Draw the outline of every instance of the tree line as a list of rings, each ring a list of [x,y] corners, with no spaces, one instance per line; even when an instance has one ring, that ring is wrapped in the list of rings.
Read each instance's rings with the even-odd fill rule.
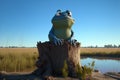
[[[103,47],[97,46],[99,45],[94,46],[90,45],[92,46],[87,46],[84,48],[120,48],[120,45],[117,45],[113,44],[115,45],[110,44],[106,44],[108,45],[104,45]],[[15,46],[8,46],[6,47],[0,46],[0,48],[37,48],[35,47],[29,47],[21,46],[23,47]]]
[[[105,48],[120,48],[120,45],[117,45],[113,44],[115,45],[109,44],[108,45],[104,45]]]
[[[37,48],[35,47],[29,47],[21,46],[23,47],[15,46],[5,46],[7,47],[0,46],[0,48]]]
[[[115,45],[110,44],[106,44],[108,45],[104,45],[103,47],[97,46],[99,45],[94,46],[90,45],[92,46],[88,46],[84,48],[120,48],[120,45],[117,45],[113,44]]]

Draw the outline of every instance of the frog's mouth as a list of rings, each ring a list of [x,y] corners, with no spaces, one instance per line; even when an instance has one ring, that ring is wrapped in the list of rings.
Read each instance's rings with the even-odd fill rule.
[[[71,27],[74,23],[74,18],[73,20],[70,16],[70,18],[66,17],[67,18],[63,17],[65,18],[58,18],[60,19],[56,18],[52,19],[52,23],[54,27],[63,27],[61,26],[66,27]]]

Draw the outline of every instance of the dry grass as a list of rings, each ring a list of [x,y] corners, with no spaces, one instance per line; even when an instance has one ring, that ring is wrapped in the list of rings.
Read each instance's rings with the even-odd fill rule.
[[[10,53],[21,54],[21,53],[28,54],[29,52],[29,54],[33,53],[38,54],[37,48],[0,48],[0,54],[6,54]],[[98,52],[103,53],[103,52],[107,53],[116,52],[120,52],[120,48],[81,48],[81,53],[93,53]]]
[[[0,48],[0,71],[15,72],[27,71],[35,69],[35,63],[37,59],[38,53],[36,48]]]
[[[25,53],[29,54],[27,53],[37,53],[37,51],[38,53],[37,48],[0,48],[0,53],[3,54],[13,53],[18,54]]]
[[[107,57],[116,58],[120,58],[120,48],[81,48],[81,54],[82,56],[93,57]]]
[[[15,72],[29,71],[33,71],[31,70],[35,69],[35,63],[37,59],[38,55],[38,53],[37,48],[0,48],[0,71]],[[86,56],[109,56],[109,55],[113,57],[120,57],[120,48],[81,48],[81,55]]]
[[[120,52],[120,48],[81,48],[81,53],[90,53],[99,52],[104,53],[102,52],[107,53],[116,52]]]

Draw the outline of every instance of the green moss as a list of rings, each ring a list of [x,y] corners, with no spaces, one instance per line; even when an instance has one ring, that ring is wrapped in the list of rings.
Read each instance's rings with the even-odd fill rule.
[[[65,59],[64,64],[62,70],[62,76],[64,77],[68,77],[69,72],[68,71],[68,66],[66,61]]]

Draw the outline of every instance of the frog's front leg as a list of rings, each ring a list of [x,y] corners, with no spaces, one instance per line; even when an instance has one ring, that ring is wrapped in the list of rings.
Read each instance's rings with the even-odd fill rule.
[[[72,45],[76,46],[76,44],[77,40],[75,39],[73,39],[74,32],[71,30],[71,35],[69,39],[68,38],[68,42]]]
[[[54,30],[53,27],[50,31],[48,36],[50,41],[54,41],[52,42],[56,45],[62,45],[63,43],[63,41],[55,36],[54,34]]]

